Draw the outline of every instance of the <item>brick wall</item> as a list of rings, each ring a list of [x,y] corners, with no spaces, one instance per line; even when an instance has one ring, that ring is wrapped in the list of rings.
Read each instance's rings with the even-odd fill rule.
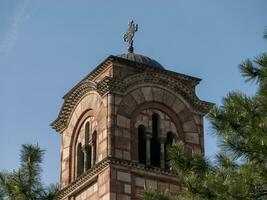
[[[109,182],[110,176],[110,170],[108,167],[107,169],[99,173],[98,178],[88,185],[87,185],[85,189],[78,192],[73,198],[73,200],[109,200],[110,198],[110,186]]]
[[[136,200],[141,199],[141,195],[145,187],[150,188],[156,190],[163,191],[167,190],[174,195],[178,194],[180,189],[178,185],[178,181],[170,177],[152,173],[148,171],[147,172],[142,170],[138,171],[134,171],[130,169],[117,167],[113,166],[111,169],[110,190],[111,194],[111,200]]]

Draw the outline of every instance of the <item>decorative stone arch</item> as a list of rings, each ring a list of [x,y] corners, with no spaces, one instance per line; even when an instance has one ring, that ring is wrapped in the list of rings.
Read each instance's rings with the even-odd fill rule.
[[[164,113],[165,113],[174,121],[175,127],[170,128],[164,132],[170,131],[176,134],[176,138],[178,138],[186,144],[188,140],[188,138],[197,137],[197,140],[203,136],[200,136],[199,128],[195,120],[194,115],[199,113],[184,99],[177,93],[175,93],[171,90],[162,86],[154,84],[142,84],[133,87],[126,92],[121,100],[118,104],[118,109],[116,113],[117,117],[117,125],[120,126],[119,121],[123,120],[125,124],[129,124],[130,128],[131,138],[131,160],[138,160],[138,150],[133,148],[137,141],[138,129],[137,129],[140,124],[146,125],[143,121],[136,125],[135,119],[138,114],[143,110],[149,108],[159,110]]]
[[[75,151],[76,151],[76,147],[81,128],[87,120],[89,118],[93,116],[94,116],[94,111],[91,109],[89,109],[84,112],[77,121],[77,122],[73,131],[73,134],[71,138],[70,145],[70,152],[69,169],[69,173],[70,181],[72,181],[75,179],[76,175],[76,170],[77,172],[76,166],[75,164],[77,159]]]
[[[93,111],[93,114],[96,119],[97,117],[97,115],[100,109],[103,102],[101,97],[97,92],[93,91],[90,92],[83,96],[85,97],[80,99],[72,110],[71,114],[69,116],[67,126],[65,130],[64,129],[64,134],[70,137],[72,137],[73,133],[73,131],[77,123],[77,121],[79,121],[81,117],[86,111],[91,110]]]
[[[124,79],[125,85],[126,83],[126,88],[129,88],[138,84],[143,83],[147,83],[167,86],[169,88],[180,88],[180,90],[185,92],[197,98],[195,94],[194,93],[194,88],[196,84],[194,81],[190,80],[191,81],[182,78],[181,75],[179,78],[172,76],[160,73],[161,72],[145,71],[147,72],[131,75]]]
[[[210,105],[210,103],[203,101],[202,101],[196,96],[195,91],[196,82],[182,76],[177,77],[164,74],[156,72],[148,71],[145,72],[140,74],[140,73],[133,75],[132,75],[128,77],[123,80],[124,94],[128,92],[130,90],[132,90],[141,86],[142,85],[153,85],[157,87],[163,86],[162,88],[166,89],[172,92],[173,93],[180,95],[180,100],[184,100],[184,103],[189,103],[189,107],[190,107],[197,112],[199,112],[205,114],[209,111]]]
[[[198,132],[198,128],[197,128],[195,120],[193,116],[194,112],[191,106],[178,94],[176,94],[161,86],[155,85],[139,85],[139,87],[136,87],[128,92],[121,101],[118,107],[117,113],[116,113],[118,117],[123,117],[130,120],[133,112],[141,105],[148,102],[155,103],[163,104],[164,105],[178,115],[182,125],[186,132]]]
[[[66,128],[68,126],[69,118],[71,117],[72,113],[72,112],[78,104],[79,100],[80,102],[87,94],[91,92],[95,92],[97,95],[98,93],[94,91],[98,90],[97,89],[96,83],[93,82],[88,80],[86,80],[81,82],[77,85],[69,92],[63,97],[64,101],[59,114],[57,118],[51,125],[57,132],[63,132]]]
[[[68,149],[70,150],[69,151],[65,153],[68,154],[68,160],[66,160],[64,165],[67,165],[69,176],[69,182],[73,181],[75,178],[75,173],[76,169],[75,162],[76,158],[75,153],[75,147],[79,133],[79,131],[84,122],[90,117],[94,117],[97,122],[98,118],[98,114],[103,104],[101,96],[96,92],[94,91],[90,91],[79,100],[73,109],[70,115],[69,116],[68,124],[65,130],[64,129],[63,140],[63,148],[67,150]]]

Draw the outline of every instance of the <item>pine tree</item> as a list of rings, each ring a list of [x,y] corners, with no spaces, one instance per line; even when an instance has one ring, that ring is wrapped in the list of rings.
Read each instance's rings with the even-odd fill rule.
[[[58,185],[53,185],[46,187],[42,184],[40,176],[42,170],[40,165],[43,159],[44,151],[37,145],[22,145],[22,149],[20,155],[20,167],[17,171],[9,172],[4,171],[0,172],[0,199],[17,200],[53,200],[58,190]]]
[[[221,200],[262,200],[267,199],[267,54],[264,53],[252,60],[248,59],[240,64],[241,73],[246,82],[252,81],[256,83],[258,87],[256,94],[252,96],[249,96],[239,92],[231,92],[224,98],[221,106],[215,106],[211,111],[208,116],[214,131],[214,135],[218,138],[220,148],[220,152],[216,157],[216,161],[212,163],[201,154],[189,155],[185,152],[184,147],[182,142],[176,142],[170,149],[171,164],[175,170],[180,181],[181,191],[177,199],[186,200],[202,200],[206,199]],[[162,198],[162,193],[149,190],[144,191],[144,200],[149,200],[148,196],[154,195],[159,200],[172,199],[165,196]],[[267,31],[263,37],[267,39]]]

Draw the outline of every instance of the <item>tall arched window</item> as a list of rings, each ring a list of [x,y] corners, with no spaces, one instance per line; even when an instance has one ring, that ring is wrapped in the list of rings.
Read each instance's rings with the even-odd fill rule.
[[[79,129],[79,134],[77,139],[76,148],[76,158],[74,165],[75,165],[75,173],[77,177],[78,177],[84,173],[88,170],[92,168],[96,161],[96,140],[97,136],[96,135],[96,131],[92,132],[92,123],[94,119],[93,117],[89,117],[84,121],[82,125]]]
[[[153,165],[159,167],[160,167],[160,144],[158,140],[159,124],[159,115],[155,113],[152,116],[152,137],[150,145],[151,152],[150,150],[151,158],[151,165]]]
[[[138,157],[139,163],[146,164],[146,142],[145,127],[142,125],[141,124],[138,128]]]
[[[82,145],[80,142],[77,147],[77,177],[79,177],[82,173],[83,175],[84,169],[84,154],[82,150]]]
[[[167,134],[166,143],[165,141],[165,145],[164,149],[165,147],[164,153],[165,151],[165,167],[166,169],[170,169],[170,162],[169,164],[170,160],[169,155],[168,156],[169,149],[174,141],[175,138],[173,133],[172,132],[168,132]]]

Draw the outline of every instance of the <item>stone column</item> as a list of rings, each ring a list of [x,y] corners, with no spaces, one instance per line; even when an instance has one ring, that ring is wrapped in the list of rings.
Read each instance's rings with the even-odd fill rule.
[[[91,147],[91,167],[93,167],[94,166],[96,161],[95,160],[96,156],[94,155],[96,154],[95,149],[95,145],[96,145],[94,141],[93,140]]]
[[[151,153],[150,145],[150,141],[152,137],[152,133],[148,133],[147,131],[146,136],[146,165],[150,165],[151,163],[151,154],[150,151]]]
[[[162,136],[159,137],[160,149],[160,167],[164,169],[165,167],[165,147],[166,137]]]
[[[87,171],[88,161],[89,163],[88,156],[90,145],[86,144],[82,146],[82,150],[84,154],[84,161],[83,172],[86,172]]]

